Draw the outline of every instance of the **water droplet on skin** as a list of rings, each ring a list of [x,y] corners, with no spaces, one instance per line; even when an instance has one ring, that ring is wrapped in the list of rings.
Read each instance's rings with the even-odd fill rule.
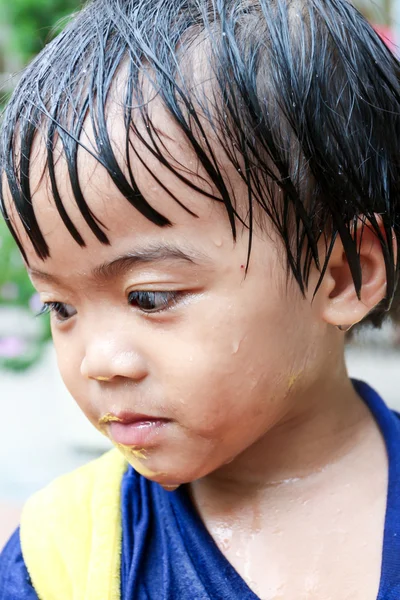
[[[237,353],[239,350],[241,344],[241,340],[237,340],[233,342],[232,347],[232,354],[237,354]]]
[[[259,378],[253,377],[251,377],[249,383],[251,391],[252,390],[254,390],[257,386],[259,383]],[[261,410],[259,409],[257,409],[256,413],[255,411],[256,416],[258,416],[261,414]]]
[[[244,577],[246,581],[250,582],[252,581],[250,572],[251,570],[251,558],[249,554],[249,552],[245,553],[247,554],[244,565]]]
[[[230,546],[230,540],[227,538],[223,539],[220,541],[221,545],[222,550],[226,551],[229,550]]]

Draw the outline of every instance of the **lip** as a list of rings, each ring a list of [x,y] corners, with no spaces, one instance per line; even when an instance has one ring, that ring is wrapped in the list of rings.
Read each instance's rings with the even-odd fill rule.
[[[101,417],[99,421],[99,425],[105,425],[113,422],[120,423],[124,425],[128,425],[140,422],[161,421],[166,421],[168,420],[161,417],[156,417],[148,415],[137,413],[122,412],[118,413],[107,413]]]
[[[172,421],[168,419],[136,413],[108,413],[99,419],[99,426],[106,427],[108,435],[114,443],[133,448],[144,448],[155,444],[159,439],[163,429]]]

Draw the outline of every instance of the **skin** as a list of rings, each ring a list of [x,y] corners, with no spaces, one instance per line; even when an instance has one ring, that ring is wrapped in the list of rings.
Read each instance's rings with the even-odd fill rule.
[[[164,230],[148,222],[119,195],[104,169],[84,152],[80,152],[80,176],[85,197],[96,218],[107,224],[110,246],[101,245],[89,231],[72,198],[62,156],[57,164],[57,176],[66,208],[88,244],[80,249],[64,227],[50,196],[47,176],[41,177],[45,156],[38,140],[32,174],[35,212],[52,254],[44,263],[36,256],[14,213],[14,223],[27,253],[30,274],[43,302],[62,303],[64,319],[52,312],[52,329],[59,367],[66,386],[92,424],[108,435],[106,415],[131,411],[172,420],[150,447],[136,452],[131,461],[138,471],[169,489],[187,482],[194,503],[217,545],[261,599],[376,599],[379,580],[387,481],[385,447],[373,419],[348,380],[343,357],[344,336],[334,325],[358,322],[385,294],[385,273],[379,246],[367,230],[362,245],[364,281],[362,302],[357,299],[340,242],[336,243],[323,284],[313,302],[311,295],[319,273],[312,273],[308,297],[303,298],[293,280],[287,281],[281,244],[268,225],[255,233],[249,270],[245,277],[248,236],[243,228],[234,244],[224,208],[185,187],[134,142],[151,169],[198,218],[189,215],[171,199],[136,161],[134,168],[139,187],[151,204],[174,223]],[[202,175],[179,133],[158,106],[158,114],[169,148],[176,160]],[[139,290],[170,294],[166,309],[150,313],[127,300],[130,292]],[[123,270],[95,278],[92,270],[127,253],[140,255]],[[117,114],[110,111],[115,147],[123,147],[122,126]],[[246,194],[238,177],[225,167],[241,203]],[[91,138],[89,123],[85,135]]]

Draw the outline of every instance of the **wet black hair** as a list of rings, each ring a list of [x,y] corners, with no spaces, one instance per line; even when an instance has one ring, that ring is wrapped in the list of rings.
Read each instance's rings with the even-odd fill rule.
[[[268,215],[285,246],[288,269],[305,293],[313,263],[323,276],[335,241],[340,236],[358,296],[363,288],[359,246],[364,226],[371,228],[379,239],[386,266],[387,296],[369,317],[378,325],[394,298],[398,278],[399,250],[393,240],[399,233],[400,156],[400,63],[354,6],[344,0],[92,0],[53,42],[49,43],[24,72],[3,115],[0,144],[2,185],[0,205],[23,255],[24,251],[13,228],[4,198],[4,180],[8,183],[14,206],[39,258],[45,260],[51,252],[36,220],[30,182],[33,141],[40,131],[47,149],[47,168],[55,204],[67,229],[80,246],[85,246],[84,236],[68,215],[58,189],[55,173],[55,143],[62,143],[73,194],[87,225],[102,244],[108,244],[107,228],[90,210],[80,187],[77,160],[84,120],[90,118],[95,134],[95,147],[85,147],[104,167],[118,189],[139,212],[160,227],[173,225],[145,199],[135,180],[130,160],[142,160],[131,141],[134,134],[160,162],[186,184],[225,206],[235,239],[239,223],[249,229],[249,259],[253,229],[260,215]],[[188,141],[212,186],[200,186],[172,160],[151,118],[143,88],[146,81]],[[125,64],[127,73],[122,110],[126,133],[125,165],[121,165],[112,146],[112,133],[107,129],[106,106],[116,73]],[[221,150],[247,187],[246,214],[239,214],[234,190],[227,180],[221,160]],[[201,56],[207,66],[203,82],[194,81],[194,66]],[[326,247],[321,261],[321,239]],[[147,128],[144,137],[139,121]]]

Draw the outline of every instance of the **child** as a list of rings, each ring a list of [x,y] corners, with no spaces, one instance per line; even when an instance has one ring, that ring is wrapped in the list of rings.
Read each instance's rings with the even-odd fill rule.
[[[356,10],[344,0],[93,0],[26,70],[4,114],[1,140],[2,208],[44,305],[51,313],[53,337],[64,382],[90,421],[114,443],[116,449],[29,499],[19,527],[3,552],[0,563],[0,598],[10,600],[129,600],[257,600],[398,600],[400,596],[400,421],[365,383],[349,381],[344,362],[344,331],[362,320],[380,324],[394,297],[398,275],[400,116],[399,63]]]

